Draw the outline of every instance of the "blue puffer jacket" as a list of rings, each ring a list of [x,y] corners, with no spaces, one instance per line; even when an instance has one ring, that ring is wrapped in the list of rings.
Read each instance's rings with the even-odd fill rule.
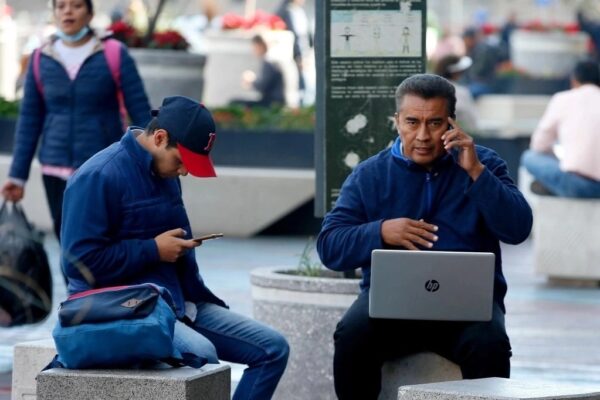
[[[181,186],[178,178],[161,178],[152,171],[153,157],[136,140],[136,134],[143,134],[140,128],[138,132],[128,131],[119,142],[98,153],[83,165],[68,181],[63,204],[63,221],[61,235],[61,253],[63,270],[68,278],[68,290],[71,294],[95,288],[151,282],[168,289],[173,297],[178,317],[184,317],[184,301],[213,303],[222,306],[226,305],[208,289],[199,273],[194,251],[187,252],[174,263],[161,261],[155,237],[164,232],[181,227],[187,232],[186,238],[190,240],[192,230],[181,196]]]
[[[98,151],[119,140],[123,133],[123,125],[120,118],[116,85],[110,71],[100,42],[93,52],[84,62],[74,80],[70,79],[63,65],[53,55],[52,46],[45,46],[40,57],[40,76],[43,89],[43,95],[38,91],[33,73],[33,62],[29,63],[16,133],[12,165],[9,173],[10,177],[27,180],[30,170],[30,166],[41,136],[41,144],[39,148],[39,159],[41,164],[77,168]],[[145,126],[150,118],[150,105],[134,62],[124,46],[121,55],[121,85],[126,107],[134,125]]]

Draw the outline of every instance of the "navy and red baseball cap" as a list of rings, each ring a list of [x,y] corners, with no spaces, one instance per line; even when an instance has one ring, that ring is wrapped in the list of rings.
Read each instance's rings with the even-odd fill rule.
[[[160,108],[152,113],[158,120],[159,126],[167,131],[170,137],[177,142],[177,147],[179,151],[184,165],[190,174],[197,177],[217,177],[209,155],[216,138],[216,128],[211,113],[200,103],[190,98],[182,96],[171,96],[164,99]]]

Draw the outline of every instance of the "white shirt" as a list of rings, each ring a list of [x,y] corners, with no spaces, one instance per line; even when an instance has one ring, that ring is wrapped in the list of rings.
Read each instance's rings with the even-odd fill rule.
[[[62,40],[56,40],[53,44],[53,48],[66,70],[70,79],[74,80],[81,66],[86,59],[93,51],[97,43],[97,39],[93,37],[87,42],[81,46],[71,47],[66,46]]]
[[[600,181],[600,157],[598,153],[600,146],[600,88],[592,84],[585,84],[577,88],[555,94],[551,99],[531,139],[531,149],[539,152],[552,153],[553,146],[557,140],[563,149],[563,153],[560,163],[560,167],[563,171],[576,173],[595,180]]]

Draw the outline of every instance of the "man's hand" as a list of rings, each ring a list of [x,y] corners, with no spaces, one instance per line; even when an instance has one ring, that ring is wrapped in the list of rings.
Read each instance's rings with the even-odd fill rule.
[[[24,196],[24,188],[11,181],[7,181],[2,188],[2,195],[6,200],[14,202],[19,202]]]
[[[253,84],[256,80],[257,78],[256,73],[250,70],[244,70],[242,74],[242,88],[247,89],[245,90],[251,89]]]
[[[466,171],[473,181],[477,180],[485,168],[483,164],[479,160],[475,148],[475,144],[472,137],[471,137],[462,130],[452,118],[448,117],[448,121],[453,128],[444,133],[441,138],[443,141],[446,151],[450,151],[454,147],[458,150],[458,164]]]
[[[410,250],[419,250],[418,245],[427,248],[431,248],[433,243],[439,239],[433,232],[437,231],[438,227],[420,220],[419,221],[407,218],[398,218],[383,221],[381,231],[382,239],[386,244],[394,246],[401,246]]]
[[[155,239],[158,248],[160,259],[161,261],[170,262],[176,262],[178,258],[185,254],[188,251],[202,244],[191,240],[182,239],[186,233],[184,229],[178,228],[163,233],[155,237]]]

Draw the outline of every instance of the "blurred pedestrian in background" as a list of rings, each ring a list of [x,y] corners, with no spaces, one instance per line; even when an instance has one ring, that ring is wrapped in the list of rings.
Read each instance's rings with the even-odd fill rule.
[[[478,116],[475,102],[468,88],[459,82],[464,72],[470,68],[472,64],[471,58],[467,56],[448,55],[441,58],[438,62],[435,69],[435,73],[449,80],[454,85],[456,92],[456,119],[465,130],[472,132],[478,130]]]
[[[80,165],[97,152],[119,139],[123,133],[124,122],[120,114],[120,95],[134,125],[145,126],[150,118],[150,106],[134,62],[124,47],[120,47],[118,70],[120,77],[117,82],[110,69],[104,50],[106,38],[100,38],[89,26],[94,14],[93,0],[53,0],[52,5],[57,31],[50,40],[39,48],[39,57],[32,56],[27,67],[24,89],[8,181],[2,186],[2,195],[10,201],[17,202],[23,199],[25,184],[29,177],[31,164],[39,142],[39,157],[44,185],[56,236],[60,238],[63,193],[67,180]]]
[[[305,0],[283,0],[277,11],[277,15],[281,17],[285,23],[287,28],[294,34],[294,40],[293,57],[296,63],[298,69],[299,77],[298,87],[301,93],[301,101],[302,105],[309,105],[314,102],[315,90],[315,78],[313,30],[311,23],[304,8]]]
[[[463,77],[463,81],[468,87],[472,95],[475,100],[478,96],[493,92],[493,84],[496,74],[496,67],[499,61],[499,54],[498,49],[485,42],[479,29],[475,28],[467,28],[462,35],[466,50],[466,55],[472,59],[472,66],[465,73]]]

